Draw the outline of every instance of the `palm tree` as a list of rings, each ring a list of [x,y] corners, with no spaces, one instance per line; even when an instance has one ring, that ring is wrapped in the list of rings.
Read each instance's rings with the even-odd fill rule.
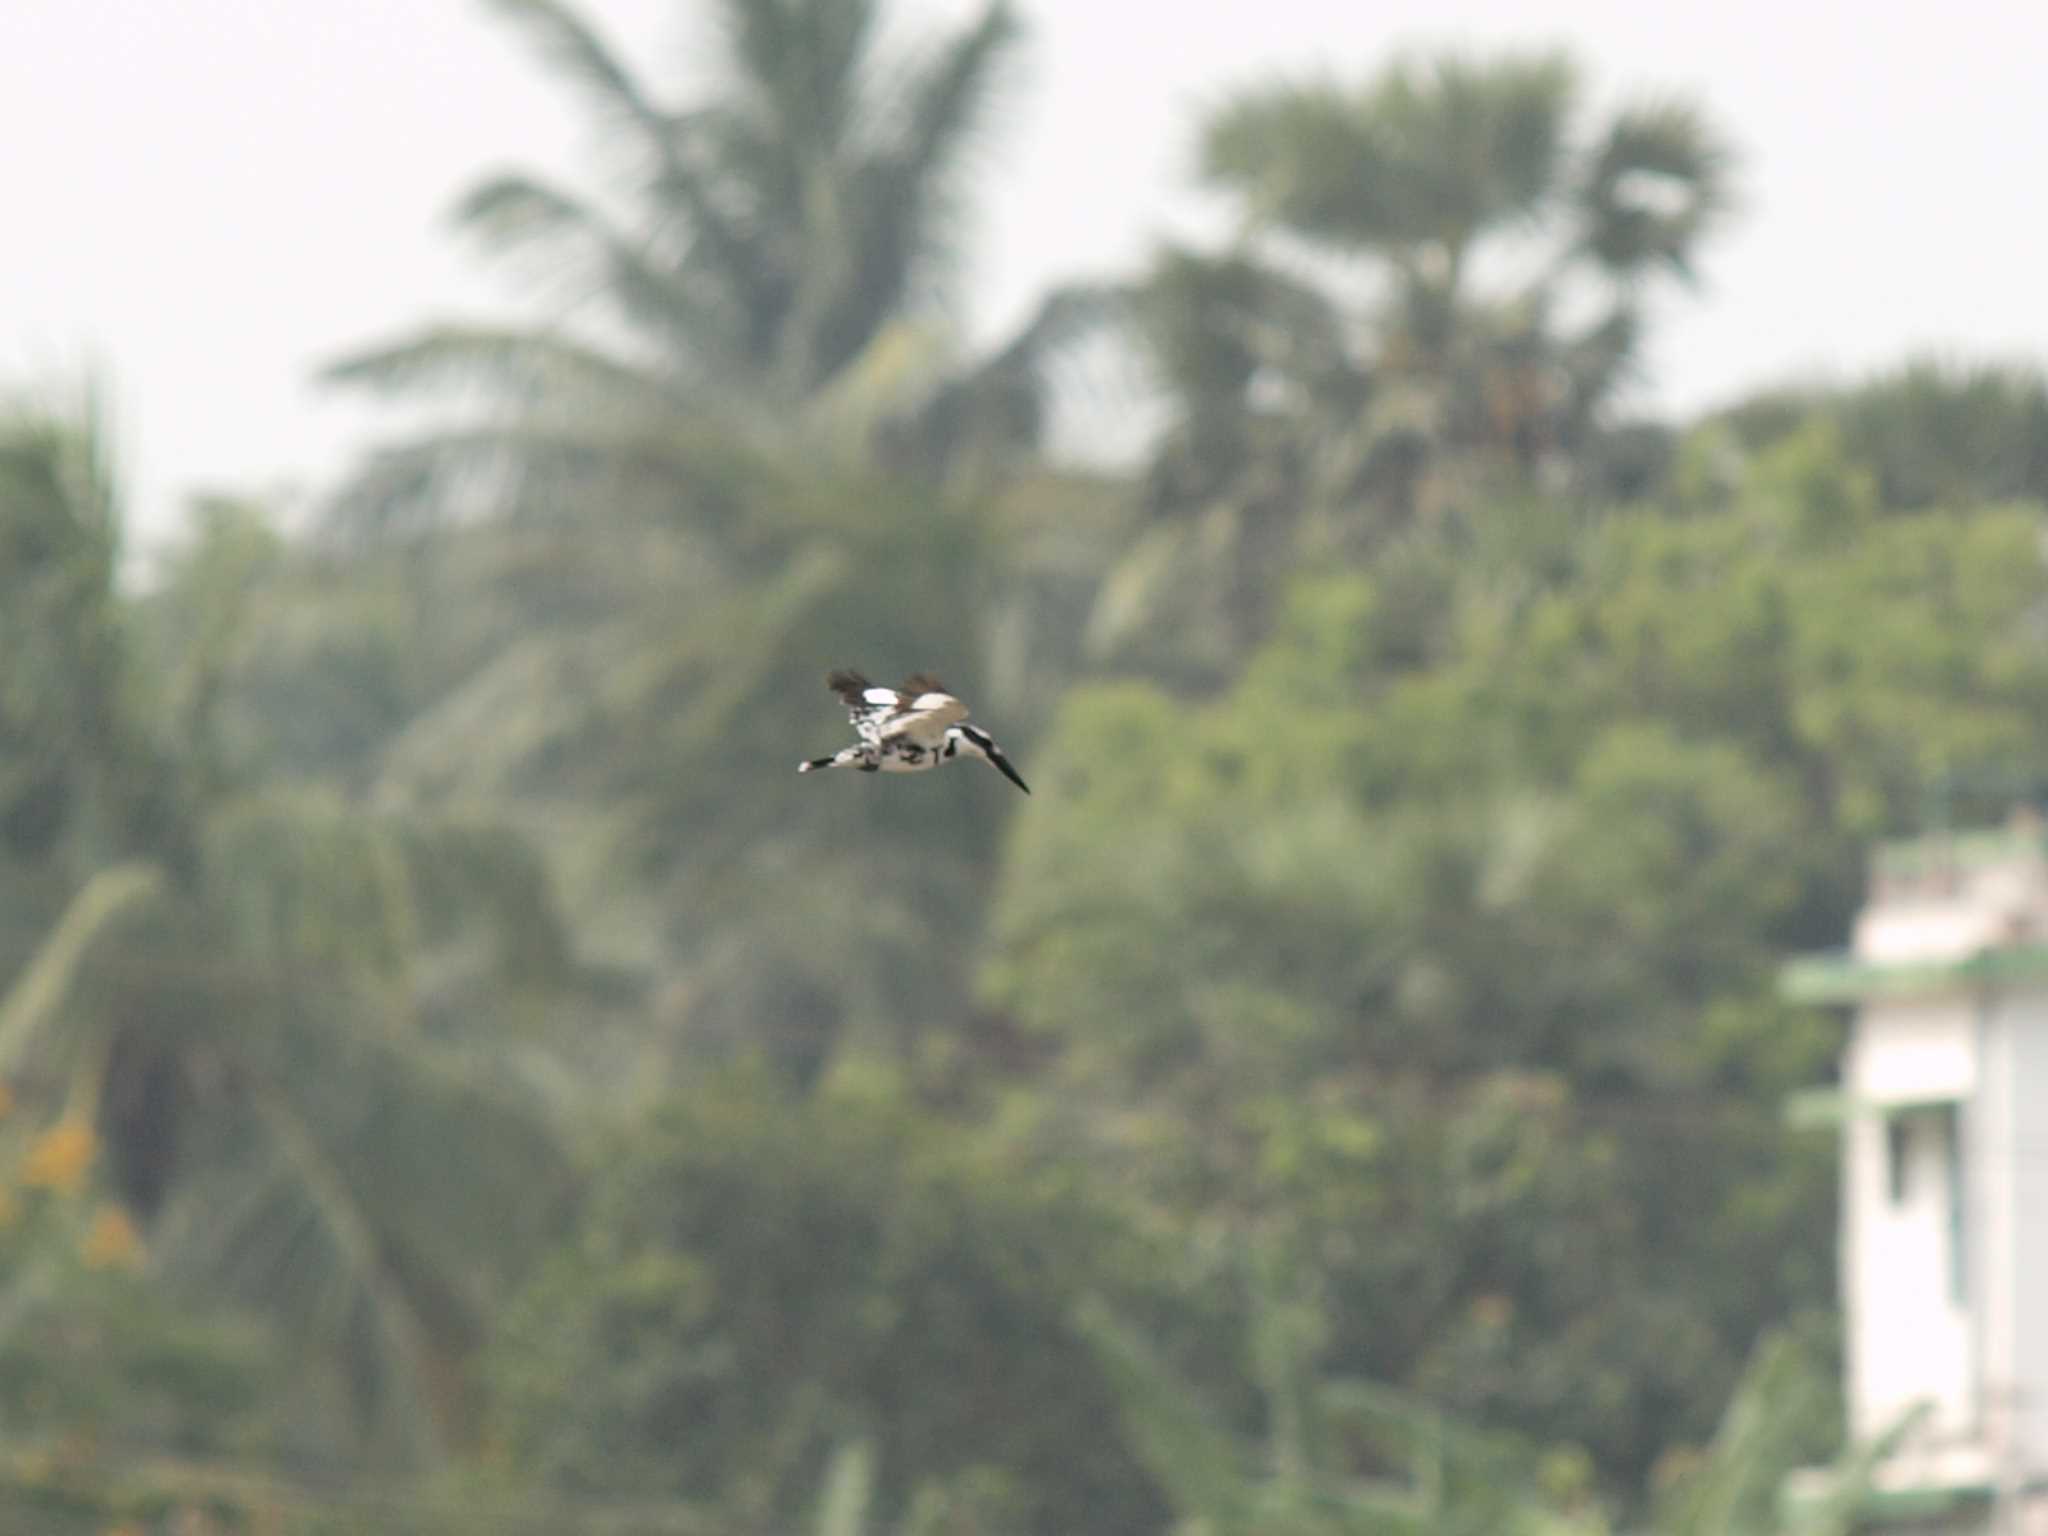
[[[486,826],[371,818],[338,796],[231,778],[205,743],[221,649],[237,634],[236,605],[252,600],[244,548],[203,539],[171,573],[171,600],[207,594],[227,607],[192,625],[163,687],[139,662],[136,612],[114,589],[120,517],[97,421],[20,409],[0,423],[0,523],[9,549],[0,612],[34,614],[40,644],[7,652],[4,699],[24,702],[45,739],[0,732],[0,782],[26,786],[12,805],[9,857],[48,916],[39,936],[17,915],[0,992],[0,1074],[101,1165],[108,1189],[135,1214],[159,1274],[210,1298],[235,1297],[265,1311],[304,1349],[310,1405],[323,1402],[333,1441],[400,1465],[426,1458],[462,1428],[461,1364],[499,1283],[548,1218],[564,1169],[556,1139],[514,1077],[520,1053],[501,1033],[534,987],[563,972],[567,957],[535,864],[516,841]],[[471,1049],[479,1013],[495,1026],[490,1067]]]
[[[1586,130],[1574,70],[1559,56],[1448,57],[1398,61],[1361,87],[1286,83],[1245,92],[1208,121],[1201,144],[1204,179],[1237,202],[1242,233],[1226,253],[1166,252],[1136,302],[1140,332],[1174,414],[1153,466],[1154,508],[1171,526],[1108,588],[1098,641],[1112,655],[1144,640],[1181,657],[1239,653],[1263,620],[1259,602],[1233,602],[1232,572],[1261,573],[1234,592],[1271,590],[1263,574],[1298,558],[1297,540],[1332,555],[1379,549],[1404,530],[1467,514],[1482,489],[1572,475],[1594,447],[1639,356],[1644,299],[1659,274],[1691,281],[1699,247],[1727,209],[1727,154],[1696,111],[1667,103],[1626,109]],[[1212,640],[1161,619],[1168,593],[1215,592],[1203,604]]]
[[[1056,294],[1016,338],[979,364],[962,367],[935,340],[962,212],[963,182],[1019,30],[1006,0],[992,0],[969,25],[908,60],[879,49],[877,0],[713,0],[719,88],[689,105],[665,102],[582,17],[560,0],[492,0],[629,151],[616,213],[601,199],[513,170],[476,185],[458,205],[457,221],[495,254],[538,256],[591,318],[584,325],[436,325],[337,362],[329,379],[391,391],[478,382],[510,401],[511,415],[387,450],[357,482],[351,500],[377,511],[470,495],[494,506],[551,504],[566,474],[587,493],[593,474],[612,501],[650,487],[657,498],[685,476],[706,427],[785,438],[795,421],[826,431],[852,421],[861,439],[885,427],[897,459],[941,469],[958,440],[1036,441],[1046,357],[1097,321],[1106,296],[1079,288]]]
[[[482,511],[489,527],[425,545],[453,593],[437,611],[500,614],[502,644],[476,648],[474,668],[420,707],[373,774],[378,793],[397,805],[491,804],[545,847],[577,911],[613,936],[680,1032],[699,1040],[771,1040],[799,1077],[815,1071],[849,1016],[887,1024],[906,1042],[963,998],[971,929],[999,819],[921,797],[882,797],[849,829],[841,796],[739,793],[758,766],[835,727],[819,680],[828,665],[935,667],[1021,735],[1068,654],[1079,575],[1028,558],[1059,541],[1011,514],[1045,488],[1015,473],[1044,428],[1049,364],[1115,307],[1107,289],[1063,289],[1008,342],[964,367],[933,339],[972,153],[1018,31],[1009,6],[994,0],[968,25],[906,58],[879,49],[876,0],[714,0],[719,85],[685,106],[661,100],[581,18],[557,0],[495,0],[629,150],[617,216],[603,203],[521,173],[497,176],[464,199],[459,218],[494,250],[540,256],[601,309],[577,327],[436,328],[337,364],[333,377],[388,388],[482,380],[504,407],[481,423],[398,447],[369,464],[347,501],[371,516]],[[864,876],[895,839],[917,837],[948,846],[878,892]]]
[[[1424,62],[1399,60],[1359,91],[1328,84],[1275,86],[1246,93],[1207,124],[1202,161],[1208,181],[1240,198],[1251,235],[1280,232],[1342,258],[1362,258],[1385,268],[1391,290],[1381,321],[1381,361],[1410,371],[1446,368],[1461,341],[1488,319],[1484,304],[1475,312],[1473,268],[1488,247],[1534,238],[1546,256],[1532,281],[1510,287],[1506,307],[1551,307],[1568,281],[1591,278],[1602,291],[1590,324],[1557,338],[1590,337],[1634,311],[1643,284],[1661,270],[1691,281],[1699,242],[1727,209],[1726,154],[1695,110],[1670,103],[1623,109],[1581,141],[1573,132],[1579,94],[1575,72],[1561,55],[1507,56],[1483,61],[1452,54]]]

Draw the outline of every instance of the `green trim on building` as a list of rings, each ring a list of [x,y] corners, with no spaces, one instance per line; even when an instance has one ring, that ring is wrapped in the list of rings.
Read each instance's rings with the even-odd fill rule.
[[[1846,952],[1802,956],[1787,963],[1780,972],[1780,994],[1792,1002],[1815,1004],[1853,1003],[1875,998],[1923,995],[2037,981],[2048,981],[2048,943],[1991,947],[1957,960],[1884,964],[1861,960]]]
[[[1858,1509],[1859,1523],[1884,1524],[1899,1522],[1923,1522],[1953,1513],[1965,1507],[1989,1504],[1997,1491],[1989,1482],[1976,1483],[1889,1490],[1872,1489],[1861,1501]]]
[[[1890,878],[1909,879],[1941,871],[1974,869],[2024,858],[2048,859],[2048,837],[2037,831],[1998,829],[1966,833],[1946,833],[1882,844],[1872,853],[1871,868],[1876,874]]]
[[[1952,1108],[1966,1100],[1960,1093],[1926,1095],[1909,1099],[1883,1101],[1864,1098],[1853,1098],[1838,1085],[1794,1091],[1782,1101],[1782,1113],[1787,1127],[1794,1130],[1836,1130],[1856,1115],[1901,1116]]]
[[[1971,1482],[1888,1489],[1867,1488],[1856,1499],[1852,1518],[1855,1531],[1874,1530],[1901,1524],[1922,1526],[1966,1510],[1980,1510],[1994,1501],[1998,1490],[1988,1481]],[[1820,1485],[1798,1488],[1790,1481],[1780,1489],[1779,1502],[1781,1513],[1795,1523],[1826,1501],[1830,1492]],[[2040,1484],[2031,1484],[2015,1491],[2027,1495],[2038,1491]]]
[[[1786,1096],[1782,1103],[1782,1114],[1787,1127],[1794,1130],[1838,1129],[1850,1116],[1850,1102],[1847,1094],[1839,1087],[1829,1086],[1796,1091]]]

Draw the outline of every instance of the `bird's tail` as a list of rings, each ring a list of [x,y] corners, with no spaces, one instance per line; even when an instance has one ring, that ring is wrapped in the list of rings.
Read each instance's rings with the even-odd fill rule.
[[[803,773],[849,765],[861,762],[863,755],[861,747],[857,746],[843,749],[835,754],[803,761],[798,765],[798,772]]]

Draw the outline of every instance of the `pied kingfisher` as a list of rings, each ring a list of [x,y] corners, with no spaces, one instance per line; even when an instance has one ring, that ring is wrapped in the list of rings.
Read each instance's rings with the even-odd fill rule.
[[[914,673],[898,689],[871,685],[858,671],[836,670],[828,674],[827,686],[847,705],[860,742],[833,755],[800,762],[799,773],[851,765],[865,772],[915,772],[931,769],[961,756],[978,757],[988,762],[1028,795],[1030,790],[988,733],[966,721],[968,707],[949,693],[934,676]]]

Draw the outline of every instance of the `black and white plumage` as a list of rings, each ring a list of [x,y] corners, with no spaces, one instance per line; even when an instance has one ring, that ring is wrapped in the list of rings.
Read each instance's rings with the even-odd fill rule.
[[[986,760],[1027,795],[1030,790],[988,733],[967,720],[968,708],[934,677],[925,673],[914,674],[898,688],[873,685],[862,674],[848,669],[829,672],[826,685],[847,705],[859,742],[832,755],[800,762],[798,772],[850,766],[865,772],[913,772],[929,770],[965,756]]]

